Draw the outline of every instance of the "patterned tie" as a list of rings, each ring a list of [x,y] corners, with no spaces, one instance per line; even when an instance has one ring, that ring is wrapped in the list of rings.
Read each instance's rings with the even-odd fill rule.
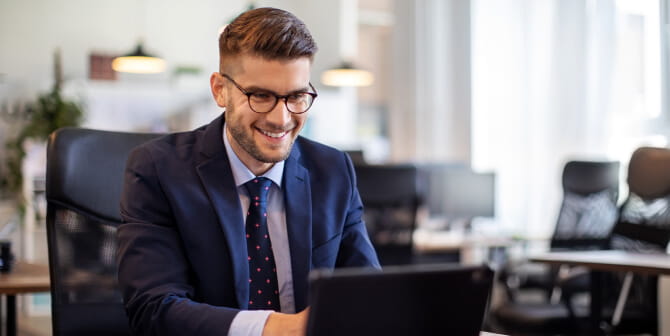
[[[276,267],[271,245],[267,223],[267,197],[272,181],[264,177],[257,177],[245,183],[250,199],[250,203],[246,221],[246,232],[249,267],[249,310],[262,309],[280,311]]]

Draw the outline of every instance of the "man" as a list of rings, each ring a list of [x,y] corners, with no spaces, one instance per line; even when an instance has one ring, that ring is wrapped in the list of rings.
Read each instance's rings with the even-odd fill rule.
[[[220,37],[220,71],[210,76],[212,96],[225,113],[208,125],[192,131],[165,136],[136,148],[128,159],[121,208],[124,223],[118,228],[119,250],[119,281],[132,330],[139,335],[251,335],[299,334],[305,331],[309,271],[316,268],[380,266],[362,220],[362,207],[350,158],[343,153],[299,136],[316,93],[309,81],[313,56],[317,48],[309,32],[302,22],[290,13],[278,9],[262,8],[245,12],[228,25]]]

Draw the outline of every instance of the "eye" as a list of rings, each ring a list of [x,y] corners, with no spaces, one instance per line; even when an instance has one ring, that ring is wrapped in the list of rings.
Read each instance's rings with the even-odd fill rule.
[[[288,100],[292,102],[297,102],[305,100],[307,95],[306,93],[296,93],[288,96]]]
[[[270,100],[274,99],[274,95],[268,92],[260,91],[258,92],[254,92],[250,95],[252,99],[260,101],[266,100]]]

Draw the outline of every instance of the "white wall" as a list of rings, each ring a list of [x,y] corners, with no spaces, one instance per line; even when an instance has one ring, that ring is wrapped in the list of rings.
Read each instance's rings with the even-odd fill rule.
[[[195,65],[206,71],[216,70],[218,52],[216,42],[218,30],[226,22],[244,8],[244,2],[240,0],[217,1],[211,0],[188,2],[172,0],[161,1],[155,0],[136,1],[132,0],[119,0],[111,2],[76,0],[27,0],[0,2],[0,45],[3,50],[0,54],[0,73],[5,73],[5,79],[24,83],[31,88],[48,89],[52,82],[52,55],[55,48],[61,48],[65,78],[82,79],[88,77],[88,56],[91,51],[105,52],[113,54],[126,53],[132,49],[139,38],[143,35],[148,50],[166,59],[171,69],[178,65]]]
[[[211,102],[208,86],[208,75],[218,69],[218,52],[217,41],[220,28],[248,7],[248,2],[241,0],[206,0],[189,2],[174,0],[121,0],[109,2],[77,0],[0,1],[0,100],[33,100],[37,93],[49,90],[53,83],[53,54],[56,47],[61,50],[63,71],[66,82],[66,94],[76,96],[87,112],[85,126],[110,129],[127,129],[135,123],[148,122],[190,108],[194,111],[193,124],[185,127],[197,126],[216,116],[221,111]],[[256,6],[271,6],[289,10],[304,21],[320,47],[313,66],[312,82],[327,100],[336,100],[338,104],[316,104],[313,111],[313,137],[339,145],[352,133],[335,130],[354,130],[355,110],[348,110],[348,118],[338,118],[335,123],[327,118],[343,106],[356,106],[350,102],[355,98],[340,91],[320,86],[319,79],[321,72],[339,62],[341,53],[341,1],[268,0],[256,2]],[[117,81],[88,81],[88,58],[91,51],[114,55],[128,53],[142,37],[147,51],[164,58],[168,64],[168,71],[158,75],[134,75],[120,74]],[[199,67],[202,73],[187,79],[170,77],[177,66]]]
[[[48,89],[52,81],[52,55],[55,48],[60,48],[63,56],[63,67],[66,78],[75,79],[87,78],[88,72],[88,55],[92,51],[120,54],[129,52],[140,37],[144,37],[145,47],[150,51],[166,59],[171,69],[179,65],[193,65],[201,67],[206,74],[217,69],[218,61],[218,50],[216,42],[219,29],[247,7],[247,2],[242,0],[205,0],[188,2],[175,0],[120,0],[109,2],[78,0],[22,0],[22,1],[0,1],[0,73],[4,74],[3,81],[13,81],[17,79],[33,87]],[[256,6],[273,6],[291,11],[305,22],[317,42],[319,49],[313,68],[313,80],[317,86],[320,72],[340,62],[340,8],[339,1],[277,0],[256,1]]]

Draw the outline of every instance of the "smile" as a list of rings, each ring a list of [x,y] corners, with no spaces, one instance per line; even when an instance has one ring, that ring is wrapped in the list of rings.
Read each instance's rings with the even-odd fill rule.
[[[285,131],[277,133],[270,132],[259,129],[258,129],[261,133],[269,137],[276,138],[280,138],[286,135],[288,132]]]

